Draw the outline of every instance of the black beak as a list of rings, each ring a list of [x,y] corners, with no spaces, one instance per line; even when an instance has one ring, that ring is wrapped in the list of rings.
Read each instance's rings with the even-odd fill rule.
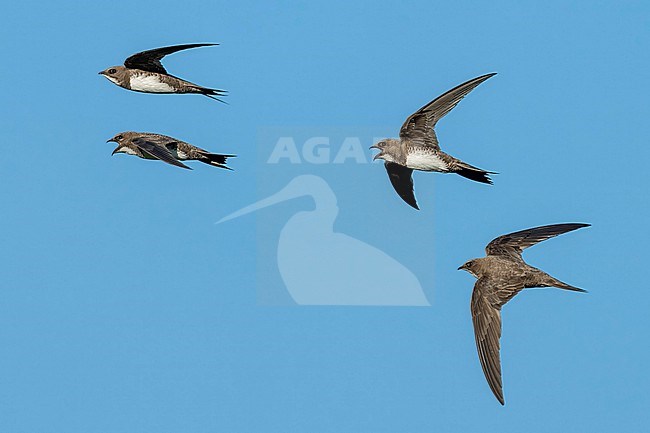
[[[465,265],[461,265],[461,266],[456,269],[458,270],[463,270],[465,269]]]
[[[104,75],[104,71],[101,71],[97,73],[100,75]]]
[[[373,161],[374,161],[380,157],[383,153],[381,149],[378,145],[373,145],[368,148],[370,149],[378,149],[380,152],[377,154],[373,156]]]

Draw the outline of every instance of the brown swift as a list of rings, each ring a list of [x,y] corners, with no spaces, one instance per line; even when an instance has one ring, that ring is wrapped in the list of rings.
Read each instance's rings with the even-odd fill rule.
[[[472,259],[458,268],[467,271],[478,279],[475,284],[471,300],[471,310],[478,353],[483,371],[491,390],[502,405],[504,401],[500,360],[501,308],[520,291],[526,288],[543,287],[553,287],[580,292],[586,291],[560,281],[544,272],[525,263],[521,255],[523,250],[539,242],[590,225],[579,223],[565,223],[538,227],[520,231],[501,236],[491,241],[486,247],[487,257]]]
[[[402,126],[399,135],[399,139],[385,139],[369,147],[378,149],[379,153],[374,156],[372,160],[383,159],[392,185],[397,193],[404,201],[415,209],[419,209],[414,195],[412,175],[413,170],[447,173],[455,173],[468,179],[487,184],[493,184],[488,174],[497,174],[470,165],[442,151],[440,147],[434,129],[438,121],[451,111],[463,98],[484,81],[495,75],[495,72],[477,77],[459,85],[436,98],[408,117]]]
[[[163,66],[160,60],[165,56],[179,51],[198,47],[219,45],[208,43],[190,44],[171,46],[153,49],[137,53],[127,58],[122,66],[112,66],[99,73],[115,84],[129,90],[146,93],[155,93],[200,94],[222,102],[217,96],[224,96],[227,92],[223,90],[207,88],[187,81],[169,74]]]
[[[187,169],[192,169],[180,161],[195,160],[217,167],[232,170],[225,165],[227,159],[236,155],[215,154],[180,140],[160,134],[135,132],[130,131],[120,133],[111,138],[106,142],[114,142],[118,144],[111,154],[124,153],[146,159],[160,160],[172,165]]]

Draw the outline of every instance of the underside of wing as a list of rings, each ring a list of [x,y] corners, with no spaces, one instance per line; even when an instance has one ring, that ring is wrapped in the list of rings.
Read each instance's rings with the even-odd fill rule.
[[[198,47],[218,45],[219,44],[205,43],[200,43],[198,44],[188,44],[171,46],[153,49],[137,53],[127,58],[124,64],[127,68],[136,69],[157,73],[167,74],[167,72],[160,61],[165,56],[179,51]]]
[[[191,168],[182,163],[175,158],[167,148],[162,145],[156,143],[152,141],[146,140],[142,138],[137,138],[132,140],[132,143],[145,152],[155,158],[170,164],[183,168],[187,169],[191,169]]]
[[[523,250],[540,242],[570,231],[589,226],[589,224],[579,223],[564,223],[537,227],[507,234],[496,238],[489,243],[486,247],[486,253],[489,255],[505,255],[509,256],[520,257]]]
[[[385,167],[392,185],[400,197],[408,204],[414,208],[419,210],[414,194],[412,175],[413,170],[407,167],[391,162],[386,162]]]
[[[504,404],[500,357],[501,320],[500,307],[493,305],[487,297],[485,292],[487,288],[485,282],[478,280],[474,289],[471,302],[471,311],[473,322],[477,349],[479,358],[485,377],[492,392],[502,405]]]

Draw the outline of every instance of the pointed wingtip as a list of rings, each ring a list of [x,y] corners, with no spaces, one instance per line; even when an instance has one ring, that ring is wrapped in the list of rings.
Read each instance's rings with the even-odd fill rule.
[[[191,48],[195,48],[212,46],[216,46],[221,45],[218,43],[197,43],[193,44],[184,44]]]
[[[417,210],[421,210],[420,209],[416,200],[415,199],[411,200],[407,198],[400,196],[404,202],[413,208]]]
[[[478,80],[481,82],[482,82],[498,74],[496,73],[498,72],[491,72],[493,73],[488,73],[480,76],[475,79]]]
[[[493,393],[496,398],[501,405],[504,406],[505,406],[505,401],[502,388],[499,390],[493,389]]]
[[[579,229],[587,227],[589,227],[592,225],[589,223],[567,223],[566,226],[570,226],[571,227],[568,231],[578,230]]]

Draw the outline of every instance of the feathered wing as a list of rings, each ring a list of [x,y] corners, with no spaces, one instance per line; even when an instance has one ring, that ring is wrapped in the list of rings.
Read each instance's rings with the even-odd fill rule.
[[[165,146],[157,143],[151,140],[147,140],[139,137],[132,140],[132,144],[136,146],[145,152],[153,157],[170,164],[183,168],[187,169],[191,169],[191,168],[177,160]]]
[[[515,232],[498,237],[491,241],[486,247],[486,253],[489,255],[500,255],[521,258],[521,254],[523,250],[535,244],[567,232],[590,226],[590,224],[578,223],[564,223],[537,227]]]
[[[468,94],[480,84],[489,78],[495,75],[495,73],[490,73],[470,80],[448,91],[427,104],[410,116],[403,124],[400,131],[400,138],[410,140],[417,144],[425,146],[429,146],[439,149],[438,141],[435,133],[433,129],[438,121],[448,113]]]
[[[475,284],[471,301],[471,312],[474,328],[476,345],[480,362],[486,379],[491,390],[500,403],[504,405],[500,356],[501,318],[501,307],[522,289],[518,287],[496,287],[494,283],[484,279],[479,279]]]
[[[393,162],[385,162],[385,167],[392,185],[400,197],[408,204],[414,208],[419,210],[414,194],[412,175],[413,170],[409,168]]]
[[[198,47],[219,45],[212,43],[201,43],[197,44],[187,44],[164,47],[148,50],[134,54],[125,60],[124,64],[127,68],[136,69],[157,73],[167,74],[167,72],[160,61],[165,56],[179,51]]]

